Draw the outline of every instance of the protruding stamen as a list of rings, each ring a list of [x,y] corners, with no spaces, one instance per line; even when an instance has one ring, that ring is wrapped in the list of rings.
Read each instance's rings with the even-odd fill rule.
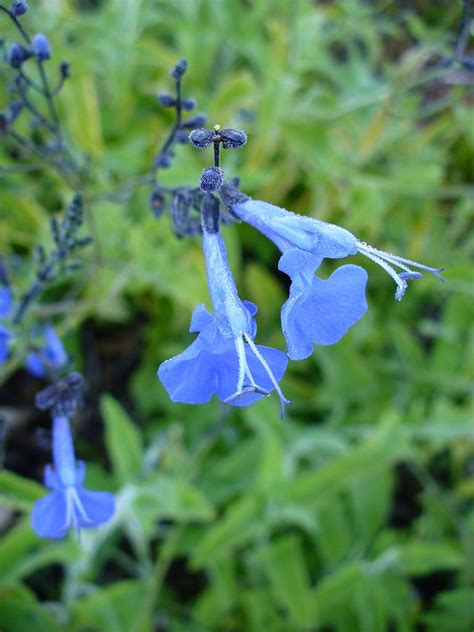
[[[281,409],[281,416],[283,419],[284,413],[284,405],[291,402],[285,398],[275,377],[270,367],[260,352],[252,339],[248,334],[244,333],[243,336],[251,349],[265,370],[271,381],[275,389],[278,394],[280,399]]]
[[[368,251],[361,251],[363,254],[373,261],[387,272],[393,279],[397,285],[397,289],[395,295],[396,300],[401,300],[405,292],[408,285],[405,280],[400,278],[399,274],[385,261],[376,255]]]
[[[269,396],[271,393],[265,389],[262,388],[255,384],[243,387],[240,391],[237,391],[232,395],[225,399],[225,403],[232,404],[240,399],[253,394],[258,394],[266,396]]]
[[[363,242],[357,242],[357,247],[360,253],[366,256],[382,268],[393,278],[397,285],[397,290],[395,296],[396,300],[401,300],[407,287],[406,281],[416,279],[422,278],[422,274],[411,269],[410,266],[432,273],[443,282],[445,281],[439,273],[445,268],[436,269],[396,255],[379,250]],[[405,272],[399,273],[391,266],[397,266]]]

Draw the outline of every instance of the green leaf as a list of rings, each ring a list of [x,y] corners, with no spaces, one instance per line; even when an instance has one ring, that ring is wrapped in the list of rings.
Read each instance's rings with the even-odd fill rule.
[[[443,570],[453,570],[462,568],[465,562],[464,556],[459,549],[447,543],[408,542],[399,547],[397,553],[398,560],[401,567],[404,572],[410,575],[424,575]]]
[[[0,472],[0,504],[16,509],[25,511],[29,511],[34,502],[44,496],[46,491],[44,487],[32,480],[24,478],[12,472],[4,470]]]
[[[112,463],[113,469],[117,482],[124,485],[132,479],[138,472],[142,464],[143,452],[141,435],[132,421],[118,402],[112,396],[106,395],[101,400],[101,409],[105,422],[105,440],[109,457]]]
[[[258,509],[258,504],[254,496],[243,496],[229,506],[224,517],[206,532],[202,540],[198,542],[192,555],[192,565],[197,568],[205,565],[208,560],[230,555],[234,549],[252,539],[259,524]]]
[[[313,597],[309,589],[310,582],[300,538],[294,535],[287,535],[279,538],[264,549],[258,552],[257,556],[263,566],[265,572],[269,578],[276,602],[289,614],[291,622],[296,626],[307,627],[315,624],[314,607]]]
[[[23,632],[27,631],[42,632],[58,632],[65,629],[61,627],[50,613],[38,603],[33,593],[25,587],[20,585],[3,586],[0,590],[0,630],[3,632]]]
[[[21,521],[3,537],[0,543],[0,580],[4,582],[10,582],[29,575],[38,569],[53,563],[62,562],[70,562],[77,557],[79,550],[76,543],[67,540],[61,542],[39,539],[33,531],[28,518]]]
[[[86,626],[94,627],[103,632],[129,632],[135,629],[135,625],[140,608],[140,603],[146,593],[145,587],[141,581],[117,581],[106,588],[98,589],[91,595],[83,599],[76,600],[74,607],[75,621],[76,625],[74,629],[80,629]]]

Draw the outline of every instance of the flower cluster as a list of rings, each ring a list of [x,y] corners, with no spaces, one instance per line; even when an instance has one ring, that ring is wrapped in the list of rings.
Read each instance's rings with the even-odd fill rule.
[[[47,36],[42,33],[37,33],[30,37],[20,19],[28,10],[28,2],[21,0],[15,0],[8,9],[0,3],[0,12],[7,14],[17,30],[20,40],[7,45],[3,39],[1,45],[6,47],[4,59],[10,70],[12,80],[9,89],[10,101],[6,110],[0,112],[0,133],[8,147],[15,150],[10,152],[18,161],[35,156],[41,160],[41,164],[49,164],[71,184],[75,181],[76,175],[72,157],[64,155],[66,147],[55,102],[55,98],[70,75],[69,63],[63,60],[59,63],[57,69],[57,78],[52,86],[44,65],[52,58],[52,50]],[[29,126],[31,133],[22,133],[15,124],[21,114],[29,116]]]
[[[195,129],[189,135],[189,140],[197,149],[214,145],[214,166],[203,170],[200,186],[200,225],[209,291],[213,308],[212,315],[202,304],[196,308],[192,317],[190,331],[199,333],[197,338],[184,352],[162,363],[158,370],[158,376],[173,401],[192,404],[208,402],[214,394],[225,403],[235,406],[246,406],[274,391],[279,395],[282,416],[287,402],[279,385],[287,366],[287,356],[292,360],[302,360],[312,354],[314,345],[331,345],[337,343],[367,311],[366,296],[367,272],[359,265],[347,264],[338,268],[326,280],[316,274],[324,259],[339,259],[361,254],[380,266],[391,276],[397,286],[395,298],[401,301],[410,280],[421,278],[423,271],[430,272],[442,280],[440,270],[377,249],[359,240],[350,232],[338,226],[294,213],[265,202],[252,199],[240,191],[236,181],[224,181],[224,173],[220,165],[220,149],[238,148],[246,144],[247,136],[242,130],[222,129],[217,125],[212,129]],[[223,239],[220,232],[221,219],[225,213],[230,213],[234,220],[247,222],[275,243],[281,252],[278,268],[290,278],[289,296],[281,310],[281,326],[287,345],[287,353],[255,344],[257,307],[252,303],[240,299],[229,265]]]

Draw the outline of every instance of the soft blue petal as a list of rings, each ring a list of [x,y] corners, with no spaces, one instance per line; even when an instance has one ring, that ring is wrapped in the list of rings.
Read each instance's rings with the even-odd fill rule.
[[[351,326],[361,318],[367,309],[365,294],[367,274],[363,268],[353,265],[347,265],[337,269],[326,281],[314,276],[310,284],[306,274],[295,275],[290,291],[290,296],[281,311],[282,329],[287,341],[289,357],[294,360],[304,359],[312,354],[312,344],[329,345],[338,342]]]
[[[57,474],[50,464],[48,464],[45,469],[44,474],[44,483],[45,487],[53,489],[61,487],[61,484],[57,475]]]
[[[9,341],[11,337],[11,334],[7,328],[0,324],[0,364],[3,364],[7,360],[9,353]]]
[[[64,492],[59,489],[56,489],[45,497],[35,502],[31,517],[31,521],[32,527],[36,534],[41,537],[60,538],[64,537],[67,531],[69,525],[66,524],[66,504]]]
[[[77,493],[83,508],[87,516],[87,520],[83,518],[80,512],[76,510],[76,514],[78,521],[79,527],[84,528],[90,528],[107,522],[113,515],[115,511],[115,500],[113,494],[108,492],[96,491],[91,491],[78,486]]]
[[[13,304],[13,299],[12,294],[10,290],[7,286],[1,285],[0,288],[0,318],[7,318],[12,308]]]
[[[357,239],[348,231],[336,225],[293,213],[282,208],[260,201],[250,199],[232,206],[232,211],[241,219],[252,225],[259,230],[275,243],[283,252],[288,249],[296,247],[319,256],[327,258],[342,258],[357,253]]]
[[[227,353],[219,355],[216,367],[218,378],[216,393],[221,400],[225,401],[235,394],[238,380],[238,373],[239,369],[236,349],[230,349]],[[245,349],[247,364],[257,386],[270,394],[275,388],[268,374],[249,346],[245,344]],[[286,369],[288,360],[283,352],[257,344],[257,348],[269,366],[277,382],[280,381]],[[260,393],[249,393],[244,396],[236,398],[230,405],[239,406],[247,406],[265,396]],[[247,378],[244,382],[244,389],[251,384]]]
[[[189,330],[191,332],[199,332],[206,328],[214,322],[215,318],[207,309],[204,304],[199,304],[194,310],[192,315],[191,322]]]
[[[158,377],[169,394],[172,401],[176,402],[194,404],[208,402],[216,390],[217,384],[217,378],[215,366],[216,355],[201,350],[199,338],[182,353],[162,363],[158,370]]]
[[[287,368],[288,360],[286,354],[273,348],[260,345],[257,345],[257,348],[269,366],[277,382],[280,382]],[[251,349],[246,344],[246,354],[248,366],[257,385],[262,389],[270,393],[275,389],[271,379],[258,359],[253,353]],[[249,393],[249,394],[235,400],[231,405],[240,407],[249,405],[265,396],[258,393]],[[233,395],[231,391],[227,396]],[[235,381],[234,383],[234,391],[235,389]]]
[[[43,361],[40,353],[32,352],[27,355],[25,362],[25,367],[29,373],[35,377],[40,378],[45,378],[46,374]]]
[[[52,325],[48,324],[45,328],[45,345],[44,352],[50,364],[55,367],[60,367],[65,365],[68,359],[62,342]]]

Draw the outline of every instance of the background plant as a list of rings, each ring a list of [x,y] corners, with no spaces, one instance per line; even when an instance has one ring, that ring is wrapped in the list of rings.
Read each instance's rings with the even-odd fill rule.
[[[452,60],[462,3],[264,2],[184,2],[112,2],[39,3],[22,18],[32,30],[47,33],[56,59],[71,62],[71,76],[56,101],[64,135],[80,173],[93,244],[81,252],[82,269],[56,279],[30,313],[32,323],[54,315],[88,381],[85,410],[75,424],[78,449],[89,462],[88,485],[117,492],[118,512],[113,523],[76,541],[51,543],[38,540],[29,527],[31,505],[43,492],[37,481],[50,456],[43,428],[49,423],[33,409],[34,395],[43,384],[9,366],[2,393],[5,470],[0,473],[3,534],[0,546],[0,628],[9,630],[77,630],[376,630],[469,630],[472,626],[473,487],[472,482],[472,275],[468,257],[472,249],[472,126],[467,86],[473,80],[466,62]],[[185,93],[196,98],[213,123],[245,129],[250,139],[244,150],[226,154],[226,176],[240,176],[242,189],[254,197],[341,224],[369,242],[448,269],[444,287],[434,279],[411,285],[410,300],[394,303],[392,287],[381,271],[371,269],[368,315],[337,346],[318,349],[312,358],[292,366],[286,377],[286,393],[293,402],[282,425],[276,402],[264,400],[247,410],[231,411],[214,402],[198,408],[172,404],[156,379],[156,366],[189,343],[187,328],[193,306],[208,299],[199,241],[175,239],[166,217],[158,222],[149,207],[150,185],[142,183],[172,123],[173,111],[161,109],[154,94],[169,89],[169,69],[182,57],[190,59]],[[10,260],[17,291],[30,287],[33,271],[29,257],[38,243],[48,243],[49,216],[66,207],[77,187],[41,161],[20,170],[17,158],[2,144],[0,249]],[[224,233],[243,297],[259,299],[261,343],[282,347],[277,313],[286,292],[284,276],[275,280],[276,249],[248,227],[238,225]],[[165,186],[196,186],[207,158],[189,146],[178,147],[173,169],[162,173]],[[1,64],[2,85],[8,84],[11,68]],[[4,21],[1,32],[11,42],[14,34]]]

